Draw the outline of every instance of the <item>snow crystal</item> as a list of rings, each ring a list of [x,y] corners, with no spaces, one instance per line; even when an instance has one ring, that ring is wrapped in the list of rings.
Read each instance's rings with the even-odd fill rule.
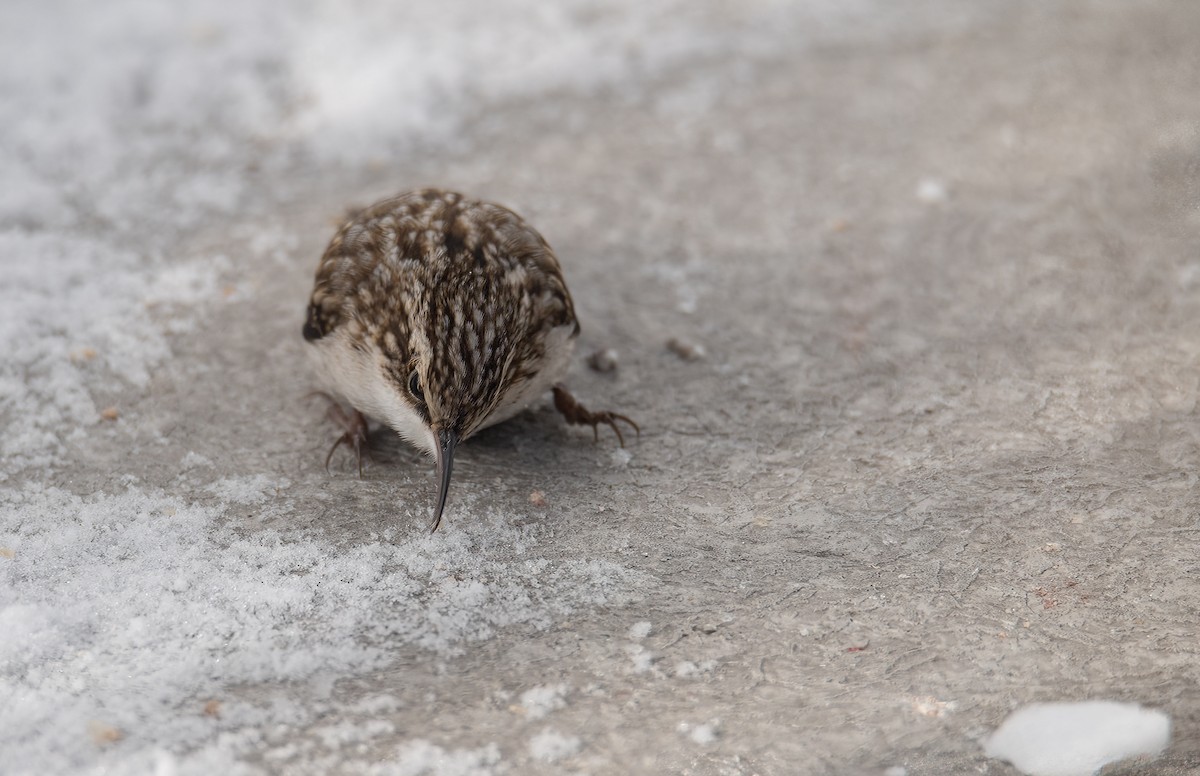
[[[530,738],[529,751],[534,758],[552,763],[575,754],[581,749],[581,742],[579,738],[574,736],[566,736],[548,728]]]
[[[652,624],[648,621],[640,621],[630,626],[628,633],[628,638],[635,641],[639,641],[647,637],[651,630]]]
[[[367,697],[352,705],[348,710],[353,713],[368,715],[377,715],[392,712],[401,708],[400,700],[393,695],[385,693],[380,695]]]
[[[261,504],[274,496],[276,491],[287,488],[290,483],[285,479],[274,482],[264,474],[248,476],[227,477],[209,485],[208,490],[221,499],[235,503],[247,505]]]
[[[719,736],[720,720],[711,720],[709,722],[693,726],[686,722],[680,722],[677,728],[680,733],[686,735],[694,742],[701,745],[707,745],[716,741]]]
[[[189,451],[180,462],[179,468],[183,471],[199,468],[208,468],[213,466],[213,462],[208,458],[193,451]]]
[[[927,178],[920,181],[915,191],[916,197],[922,202],[928,204],[934,204],[945,202],[948,198],[948,191],[945,183],[939,180],[930,178]]]
[[[534,687],[526,691],[520,696],[520,705],[525,711],[529,719],[539,719],[544,717],[552,711],[560,709],[566,706],[565,696],[568,688],[563,684]]]
[[[618,447],[610,453],[610,459],[614,467],[619,469],[626,468],[633,458],[632,452],[622,447]]]
[[[380,767],[371,769],[370,773],[374,776],[489,776],[499,771],[496,767],[501,761],[498,747],[494,744],[472,750],[448,750],[424,740],[417,740],[403,744],[394,763],[385,763]]]
[[[676,664],[674,668],[674,675],[679,678],[693,678],[711,672],[716,666],[716,660],[705,660],[698,664],[692,661],[685,660]]]
[[[349,721],[316,728],[312,732],[321,740],[323,745],[330,749],[337,749],[346,744],[361,742],[396,732],[393,724],[385,720],[371,720],[361,724]]]
[[[1133,704],[1104,701],[1032,704],[1015,711],[986,742],[985,755],[1008,761],[1028,776],[1090,776],[1109,763],[1140,756],[1156,757],[1167,747],[1170,734],[1170,719],[1166,714]]]
[[[634,673],[645,673],[653,670],[653,665],[657,657],[654,653],[639,644],[626,645],[625,650],[633,664],[633,669]]]

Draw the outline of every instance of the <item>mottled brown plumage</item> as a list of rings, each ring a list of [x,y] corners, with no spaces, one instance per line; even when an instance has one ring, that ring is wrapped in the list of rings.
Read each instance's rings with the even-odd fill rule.
[[[436,455],[442,482],[434,523],[435,531],[445,502],[455,445],[482,428],[511,417],[548,390],[565,374],[579,329],[557,258],[542,237],[511,210],[450,192],[430,189],[398,195],[354,214],[336,233],[319,264],[303,331],[326,388],[346,399],[356,410],[386,423],[411,443]],[[592,425],[629,419],[609,413],[591,413],[576,404],[567,421]],[[342,440],[359,450],[364,426],[360,416],[347,420]]]

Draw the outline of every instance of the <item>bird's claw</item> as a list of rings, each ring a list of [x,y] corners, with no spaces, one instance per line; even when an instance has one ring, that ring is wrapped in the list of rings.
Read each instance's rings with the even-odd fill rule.
[[[326,392],[316,391],[309,396],[320,396],[329,402],[325,416],[343,430],[343,434],[334,442],[327,455],[324,463],[327,473],[333,455],[340,446],[345,445],[353,450],[356,456],[359,478],[363,476],[362,462],[365,453],[369,456],[366,447],[368,436],[368,425],[365,416],[359,411],[352,409],[348,412]]]
[[[564,418],[568,424],[579,425],[588,425],[593,428],[594,438],[598,442],[598,425],[604,424],[612,428],[617,437],[621,448],[625,446],[623,435],[616,421],[625,422],[635,430],[635,434],[640,438],[640,427],[636,422],[624,415],[605,410],[592,412],[582,406],[563,385],[554,385],[553,390],[555,407]]]

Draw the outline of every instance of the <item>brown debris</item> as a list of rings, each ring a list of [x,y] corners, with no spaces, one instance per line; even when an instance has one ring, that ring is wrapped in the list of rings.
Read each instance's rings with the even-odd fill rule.
[[[102,419],[109,421],[116,421],[119,417],[119,411],[116,406],[111,406],[101,411],[100,415]]]
[[[93,720],[88,723],[88,731],[93,741],[99,746],[106,746],[120,740],[124,737],[124,733],[119,729],[105,723]]]
[[[703,359],[706,354],[703,346],[685,341],[678,338],[670,338],[666,344],[667,348],[685,361],[695,361]]]
[[[1053,596],[1052,592],[1040,586],[1031,591],[1042,600],[1043,605],[1043,609],[1051,609],[1059,603]]]

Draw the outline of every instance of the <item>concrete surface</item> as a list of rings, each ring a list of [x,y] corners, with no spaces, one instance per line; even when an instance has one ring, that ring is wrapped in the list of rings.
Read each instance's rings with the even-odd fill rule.
[[[223,251],[230,296],[210,306],[139,395],[115,395],[140,422],[119,435],[93,435],[73,445],[71,467],[50,479],[75,493],[103,486],[116,470],[169,490],[189,450],[214,462],[213,478],[255,471],[284,482],[295,511],[269,520],[251,508],[227,516],[237,533],[301,526],[346,549],[375,539],[385,525],[404,537],[422,533],[433,494],[433,467],[382,430],[363,481],[341,453],[328,475],[320,465],[335,432],[314,403],[299,330],[314,265],[342,208],[425,183],[457,188],[513,206],[541,230],[560,255],[584,329],[570,383],[583,402],[632,415],[644,430],[622,458],[612,437],[564,427],[548,403],[462,447],[446,521],[451,534],[489,509],[528,528],[537,555],[553,562],[609,561],[635,576],[627,598],[500,631],[448,654],[401,642],[388,646],[386,665],[340,677],[325,691],[329,712],[245,741],[240,761],[277,773],[364,772],[399,740],[416,736],[448,751],[497,747],[473,766],[510,773],[877,774],[901,765],[909,774],[1016,773],[983,755],[980,741],[1016,707],[1034,701],[1098,698],[1140,702],[1172,715],[1173,743],[1163,760],[1112,772],[1179,775],[1200,772],[1200,563],[1197,317],[1200,312],[1200,43],[1200,4],[1153,2],[978,3],[968,10],[926,3],[886,29],[821,29],[796,49],[693,57],[630,90],[550,93],[487,104],[465,118],[463,140],[351,166],[305,158],[250,174],[263,199],[242,219],[204,224],[181,252]],[[351,750],[316,735],[317,726],[366,723],[354,704],[384,691],[397,701],[380,714],[393,728]],[[255,220],[267,218],[292,237],[284,262],[259,261],[248,247]],[[320,692],[302,683],[223,688],[227,702],[279,694],[305,703]],[[518,700],[527,688],[563,685],[560,708],[540,719]],[[545,729],[577,741],[554,763],[526,742]],[[606,346],[620,353],[615,374],[589,371],[583,357]],[[703,347],[704,358],[686,361],[664,345],[672,337]],[[738,11],[714,5],[714,30]],[[187,442],[152,453],[152,436]]]

